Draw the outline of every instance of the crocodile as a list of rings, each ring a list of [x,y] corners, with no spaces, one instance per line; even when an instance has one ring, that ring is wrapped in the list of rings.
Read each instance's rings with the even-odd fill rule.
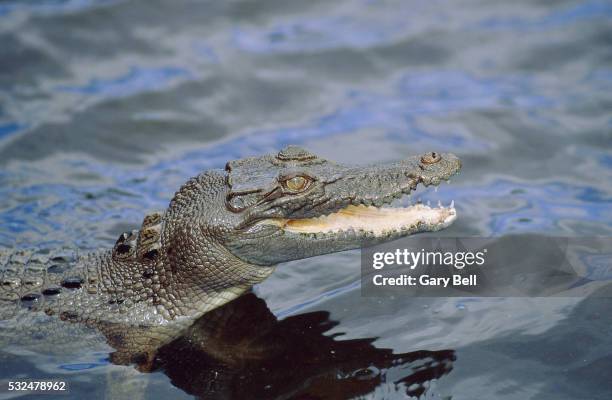
[[[419,186],[438,185],[459,171],[461,163],[454,154],[430,152],[395,162],[368,166],[349,166],[329,161],[297,146],[287,146],[278,153],[230,161],[224,169],[206,171],[189,180],[177,191],[165,212],[154,212],[145,216],[140,229],[122,233],[112,249],[84,253],[62,249],[55,251],[37,251],[17,250],[0,252],[0,320],[18,320],[33,311],[64,321],[83,323],[88,326],[106,326],[111,335],[116,326],[144,329],[148,327],[166,327],[169,332],[188,326],[204,314],[238,297],[269,276],[279,263],[377,244],[419,232],[440,230],[450,225],[456,218],[455,205],[431,207],[420,203],[397,207],[398,199],[413,192]]]

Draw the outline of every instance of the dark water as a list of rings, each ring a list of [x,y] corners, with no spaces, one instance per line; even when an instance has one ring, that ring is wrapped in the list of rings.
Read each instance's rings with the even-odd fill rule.
[[[560,236],[610,236],[612,232],[612,3],[605,1],[340,1],[336,2],[240,1],[199,1],[26,0],[0,2],[0,247],[75,246],[85,249],[110,246],[120,231],[140,225],[144,210],[163,209],[181,182],[205,169],[222,167],[227,160],[276,151],[288,143],[299,144],[329,159],[354,163],[389,161],[423,151],[452,151],[463,159],[463,173],[435,195],[445,203],[454,198],[460,217],[445,235],[501,236],[519,231]],[[264,365],[246,363],[233,377],[247,376],[248,384],[232,383],[234,397],[272,398],[309,384],[312,398],[345,398],[362,395],[377,398],[404,398],[406,392],[430,399],[612,399],[612,301],[600,298],[396,299],[363,298],[359,289],[359,252],[348,252],[285,264],[254,291],[266,304],[259,312],[268,325],[251,322],[267,344],[288,338]],[[158,372],[144,374],[109,363],[107,349],[93,346],[27,350],[3,349],[1,377],[54,377],[70,381],[74,395],[100,397],[111,392],[109,376],[127,372],[150,398],[186,397],[199,392],[184,371],[224,389],[223,369],[178,342],[175,350],[195,355],[176,367],[171,349]]]

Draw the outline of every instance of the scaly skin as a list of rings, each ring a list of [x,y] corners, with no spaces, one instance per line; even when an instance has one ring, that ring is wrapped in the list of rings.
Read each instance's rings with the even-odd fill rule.
[[[140,230],[122,234],[113,249],[86,254],[29,252],[0,253],[0,320],[19,319],[32,310],[93,326],[157,326],[186,327],[201,315],[235,298],[271,274],[278,263],[380,243],[417,232],[438,230],[448,226],[455,218],[454,208],[416,206],[402,215],[406,224],[394,225],[396,217],[384,219],[375,208],[354,207],[360,205],[382,206],[422,185],[437,185],[459,171],[460,161],[451,154],[428,153],[391,164],[365,167],[340,165],[320,158],[300,148],[289,146],[277,154],[228,162],[225,171],[207,171],[190,180],[179,189],[164,214],[154,213],[146,216]],[[332,218],[313,219],[332,214]],[[379,226],[369,230],[369,223]],[[362,220],[362,213],[371,215]],[[358,219],[346,219],[357,214]],[[358,224],[353,229],[346,224]]]

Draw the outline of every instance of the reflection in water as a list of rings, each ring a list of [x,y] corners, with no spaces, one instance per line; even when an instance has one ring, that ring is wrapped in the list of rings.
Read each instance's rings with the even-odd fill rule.
[[[424,351],[396,354],[390,349],[378,349],[373,344],[375,338],[337,340],[341,333],[324,335],[339,323],[329,319],[329,313],[322,311],[305,313],[278,320],[269,310],[265,302],[253,294],[249,293],[201,317],[179,337],[158,349],[136,345],[125,336],[108,334],[110,344],[119,349],[111,358],[116,363],[135,362],[141,371],[163,371],[174,385],[188,393],[206,399],[248,398],[265,399],[279,398],[322,399],[345,399],[382,391],[386,399],[392,393],[419,397],[425,393],[431,381],[450,373],[455,357],[454,350]],[[146,337],[155,337],[155,333],[148,330]]]

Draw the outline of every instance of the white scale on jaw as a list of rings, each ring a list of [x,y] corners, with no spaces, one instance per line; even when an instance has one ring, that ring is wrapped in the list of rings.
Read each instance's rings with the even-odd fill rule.
[[[441,228],[449,226],[456,218],[456,211],[454,207],[454,201],[447,207],[443,207],[439,201],[437,207],[432,207],[428,205],[418,204],[405,207],[379,207],[361,205],[357,206],[351,205],[334,213],[324,216],[305,219],[278,219],[265,221],[265,223],[272,223],[282,227],[285,231],[299,233],[327,233],[351,230],[357,231],[362,230],[378,235],[389,232],[412,228],[420,223],[433,226],[437,225]],[[398,198],[392,205],[399,201]]]

